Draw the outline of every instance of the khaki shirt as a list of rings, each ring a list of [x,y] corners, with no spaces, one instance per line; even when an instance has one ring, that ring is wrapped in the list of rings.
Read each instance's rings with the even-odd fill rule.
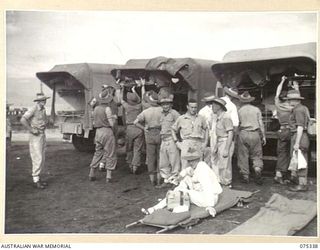
[[[279,98],[280,97],[275,97],[275,103],[277,115],[280,125],[288,125],[289,123],[289,121],[290,115],[294,107],[289,104],[289,103],[285,101],[286,102],[281,102]]]
[[[180,135],[183,140],[186,139],[194,138],[203,139],[205,138],[205,132],[208,127],[204,117],[199,115],[192,116],[188,113],[185,114],[180,116],[173,125],[172,128],[176,133],[180,131]]]
[[[162,112],[160,120],[161,129],[160,133],[162,137],[167,137],[171,136],[171,128],[172,126],[176,121],[180,115],[176,110],[172,109],[167,113]]]
[[[160,120],[162,113],[162,107],[149,107],[149,108],[141,112],[137,117],[139,123],[144,123],[147,128],[160,128]]]
[[[233,123],[231,118],[230,115],[225,112],[223,112],[217,117],[216,128],[216,133],[218,141],[219,139],[220,138],[226,138],[228,137],[228,133],[229,131],[233,131]]]
[[[290,116],[289,123],[290,128],[291,132],[296,132],[297,130],[297,126],[302,126],[305,131],[307,128],[308,122],[310,115],[309,111],[307,107],[301,104],[298,104],[293,110]]]
[[[240,108],[238,112],[239,116],[240,130],[252,131],[260,129],[264,134],[264,129],[262,121],[262,115],[260,109],[250,104],[245,104]]]
[[[125,110],[126,124],[133,124],[133,123],[139,114],[141,113],[142,109],[142,105],[140,104],[133,105],[126,103],[128,102],[123,101],[122,104]]]
[[[28,110],[23,116],[25,119],[29,121],[31,127],[34,128],[38,129],[41,133],[42,132],[45,130],[48,120],[47,119],[46,112],[45,108],[40,109],[38,105],[35,105],[35,106]]]

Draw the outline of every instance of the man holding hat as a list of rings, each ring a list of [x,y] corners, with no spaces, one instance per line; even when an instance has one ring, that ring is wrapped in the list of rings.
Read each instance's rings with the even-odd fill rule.
[[[124,109],[126,124],[126,151],[127,155],[126,159],[130,169],[133,174],[137,174],[136,173],[141,163],[142,150],[144,141],[143,130],[134,125],[135,120],[142,110],[141,100],[135,90],[135,87],[132,88],[132,92],[127,92],[126,97],[127,102],[123,100],[123,86],[121,89],[121,103]]]
[[[310,117],[310,113],[307,107],[301,104],[301,102],[304,98],[300,94],[299,90],[289,90],[285,99],[288,100],[289,104],[294,107],[291,114],[289,119],[289,123],[291,135],[291,155],[296,152],[300,149],[307,163],[308,161],[308,152],[310,141],[307,132],[307,128]],[[307,181],[308,167],[297,170],[297,174],[299,179],[299,184],[295,186],[290,188],[290,190],[295,192],[300,191],[308,191]]]
[[[47,183],[41,181],[40,176],[44,168],[45,159],[46,141],[45,131],[48,121],[45,108],[46,100],[51,97],[46,97],[43,93],[39,93],[34,101],[36,105],[30,109],[23,115],[21,119],[21,123],[29,130],[29,144],[30,154],[32,162],[32,174],[34,186],[39,189],[44,189]]]
[[[158,167],[159,161],[160,137],[160,132],[161,128],[160,123],[160,118],[162,114],[162,108],[158,106],[158,94],[152,90],[146,99],[151,106],[140,113],[134,121],[134,125],[141,129],[145,131],[146,151],[147,163],[148,167],[149,177],[152,185],[161,185],[161,178]]]
[[[161,140],[159,166],[160,175],[164,180],[164,185],[168,184],[168,179],[172,176],[177,176],[180,170],[180,154],[178,149],[175,143],[171,133],[171,128],[180,115],[176,110],[172,109],[173,98],[173,94],[165,94],[160,100],[160,104],[162,108],[162,111],[160,119],[161,131],[160,130]]]
[[[106,183],[111,182],[112,176],[112,171],[114,171],[116,167],[117,162],[115,133],[114,129],[116,122],[116,115],[112,111],[111,103],[113,100],[113,94],[106,89],[105,89],[99,94],[99,98],[97,104],[94,109],[93,114],[93,124],[96,129],[95,140],[95,152],[92,161],[90,165],[89,180],[94,181],[96,180],[95,173],[96,169],[103,164],[106,169]]]
[[[215,128],[216,134],[217,142],[213,151],[213,165],[212,167],[216,174],[219,178],[220,184],[231,187],[232,179],[232,158],[234,150],[233,133],[234,126],[230,117],[227,113],[226,103],[223,99],[217,98],[213,100],[212,108],[213,112],[217,115],[216,126],[216,130]]]
[[[240,95],[240,101],[243,105],[241,107],[238,112],[239,116],[239,125],[238,148],[238,156],[237,154],[238,164],[242,178],[242,182],[249,183],[249,158],[252,160],[255,173],[255,181],[258,185],[262,185],[262,180],[261,175],[263,167],[263,160],[262,145],[266,144],[264,125],[262,121],[262,115],[260,110],[256,107],[250,103],[256,99],[250,95],[248,91],[246,91]]]
[[[198,106],[197,101],[193,99],[189,99],[187,107],[187,111],[186,114],[180,116],[172,126],[172,136],[177,146],[181,151],[181,168],[184,169],[187,167],[187,162],[184,158],[187,153],[188,148],[191,146],[196,147],[203,153],[207,145],[208,141],[208,125],[203,116],[198,115],[197,110]],[[180,142],[178,139],[177,134],[179,134],[182,141]]]

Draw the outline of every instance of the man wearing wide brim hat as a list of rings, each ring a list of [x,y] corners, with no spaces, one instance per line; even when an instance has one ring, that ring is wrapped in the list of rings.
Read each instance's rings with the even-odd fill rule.
[[[47,183],[41,180],[40,176],[43,171],[45,162],[45,158],[46,140],[45,131],[48,121],[45,108],[46,100],[51,97],[46,97],[43,93],[39,93],[34,100],[36,103],[36,105],[30,109],[23,115],[21,119],[21,123],[28,129],[30,134],[29,138],[30,154],[32,162],[32,174],[34,186],[39,189],[44,189]]]
[[[305,106],[300,103],[304,98],[300,94],[299,90],[289,90],[285,99],[294,107],[290,116],[289,120],[289,124],[291,135],[291,156],[294,154],[298,154],[299,149],[308,164],[308,152],[310,141],[307,132],[308,123],[310,119],[310,114],[309,109]],[[295,187],[290,187],[290,190],[295,192],[300,191],[308,191],[308,183],[307,179],[308,171],[308,165],[303,169],[299,169],[299,164],[296,172],[298,176],[298,185],[294,186]]]
[[[110,88],[103,88],[97,99],[97,103],[93,111],[93,125],[96,130],[95,137],[95,152],[92,160],[90,165],[89,180],[95,182],[96,178],[95,172],[97,168],[101,169],[106,169],[106,183],[111,182],[112,178],[112,172],[115,170],[117,162],[116,148],[116,122],[117,116],[111,105],[113,101],[113,94]]]
[[[239,94],[239,99],[241,103],[250,103],[254,101],[255,99],[255,97],[252,97],[248,91],[243,92],[240,96]]]
[[[158,95],[153,91],[148,95],[147,100],[151,106],[140,113],[135,120],[134,125],[141,129],[141,130],[145,132],[146,152],[147,163],[150,181],[154,185],[161,185],[161,177],[159,171],[159,161],[160,139],[160,132],[161,128],[160,123],[160,119],[162,112],[162,108],[158,106]]]
[[[263,155],[262,150],[262,145],[266,144],[265,132],[264,125],[262,119],[262,114],[259,108],[252,105],[251,102],[255,100],[255,98],[251,96],[249,92],[246,91],[240,95],[240,100],[242,103],[242,105],[238,112],[239,118],[238,152],[237,158],[242,180],[243,183],[249,183],[249,158],[253,163],[253,168],[255,172],[255,181],[258,185],[262,185],[262,179],[261,175],[263,168],[263,163],[262,159]]]
[[[164,179],[163,187],[167,187],[168,180],[170,177],[178,175],[181,167],[180,158],[180,154],[179,150],[176,145],[172,136],[171,129],[172,125],[173,125],[180,115],[176,110],[172,109],[173,99],[173,95],[166,93],[161,98],[159,102],[162,108],[162,111],[160,119],[160,123],[161,129],[160,133],[161,139],[160,151],[159,160],[159,169],[161,177]]]
[[[287,91],[283,91],[283,85],[286,83],[287,86],[291,85],[295,89],[299,90],[299,86],[297,82],[288,83],[288,79],[286,76],[282,76],[281,81],[277,87],[275,96],[274,101],[276,111],[275,116],[279,120],[280,128],[277,134],[278,138],[277,143],[277,161],[275,169],[275,173],[274,182],[278,183],[283,185],[291,181],[297,181],[296,171],[291,173],[295,176],[288,177],[288,169],[290,161],[291,155],[291,135],[289,123],[289,119],[292,112],[294,106],[290,105],[289,101],[285,99],[287,95]],[[300,94],[297,95],[300,97]]]
[[[122,105],[124,109],[125,120],[126,128],[126,154],[127,152],[126,160],[129,167],[131,173],[136,174],[138,170],[141,165],[142,153],[144,141],[143,131],[135,126],[134,123],[135,120],[142,110],[141,100],[139,96],[135,90],[135,87],[132,87],[131,92],[127,92],[126,97],[126,102],[123,97],[124,88],[121,88],[120,96]]]
[[[234,127],[230,115],[226,113],[227,109],[226,107],[226,103],[223,99],[215,98],[212,105],[213,113],[217,115],[216,126],[216,136],[217,140],[214,150],[213,148],[212,163],[213,161],[212,167],[219,179],[220,184],[231,187],[232,181],[232,158],[234,150],[234,144],[233,139]]]
[[[113,130],[116,140],[117,142],[118,124],[118,118],[117,120],[118,114],[118,107],[120,104],[120,102],[116,101],[115,94],[116,89],[113,85],[107,84],[102,84],[101,87],[101,91],[97,96],[93,97],[89,103],[89,104],[93,109],[97,106],[101,104],[109,106],[111,109],[114,121]],[[106,171],[105,164],[104,162],[100,162],[99,166],[99,170],[104,172]]]

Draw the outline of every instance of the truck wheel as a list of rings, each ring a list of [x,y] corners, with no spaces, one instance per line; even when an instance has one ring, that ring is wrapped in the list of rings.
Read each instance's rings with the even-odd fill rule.
[[[83,152],[92,152],[95,150],[94,139],[94,134],[93,132],[93,136],[91,132],[90,131],[89,138],[85,138],[81,136],[73,135],[72,136],[72,142],[74,146],[78,151]]]

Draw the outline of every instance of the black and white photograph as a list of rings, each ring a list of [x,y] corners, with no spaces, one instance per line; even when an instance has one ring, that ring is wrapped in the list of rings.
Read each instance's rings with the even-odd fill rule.
[[[159,235],[252,236],[276,236],[318,238],[317,167],[317,102],[316,98],[318,22],[318,11],[231,12],[189,11],[85,11],[24,10],[5,10],[5,73],[6,135],[4,179],[4,235],[51,235],[68,234],[145,236]]]

